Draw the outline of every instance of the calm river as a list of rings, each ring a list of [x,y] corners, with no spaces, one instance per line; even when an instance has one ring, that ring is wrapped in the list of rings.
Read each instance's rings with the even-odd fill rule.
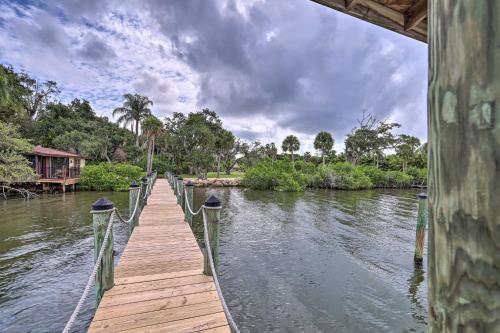
[[[254,191],[239,189],[195,189],[195,209],[210,193],[218,196],[223,204],[220,241],[221,251],[220,279],[225,297],[234,316],[243,332],[425,332],[426,314],[426,288],[425,273],[412,267],[417,206],[416,191],[374,191],[340,192],[315,190],[302,193],[282,193]],[[59,332],[70,315],[86,282],[93,262],[93,239],[89,208],[99,196],[108,196],[122,212],[127,206],[127,193],[80,193],[30,200],[12,200],[0,203],[0,332]],[[90,296],[74,330],[81,331],[86,328],[94,312],[94,298]],[[114,228],[116,248],[121,251],[127,239],[126,226],[118,225]],[[201,239],[201,220],[195,222],[195,235]]]

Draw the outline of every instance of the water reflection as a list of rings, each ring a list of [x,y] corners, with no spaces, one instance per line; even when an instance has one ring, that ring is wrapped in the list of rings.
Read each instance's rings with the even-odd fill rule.
[[[243,332],[400,332],[425,330],[427,301],[425,271],[413,268],[413,253],[417,208],[416,191],[376,191],[340,192],[321,190],[298,193],[284,193],[238,189],[203,189],[195,188],[194,208],[198,208],[209,195],[214,194],[223,202],[220,243],[221,249],[221,264],[219,268],[223,290],[229,305]],[[89,207],[102,193],[67,193],[62,196],[47,196],[39,200],[0,202],[0,327],[2,332],[59,331],[70,314],[88,276],[93,260],[92,228]],[[85,330],[94,312],[94,300],[90,296],[76,326],[77,331]],[[115,230],[115,242],[120,252],[127,238],[126,226],[119,224]],[[121,210],[127,207],[127,193],[106,193]],[[202,237],[202,221],[197,216],[192,227],[198,239]]]
[[[421,303],[422,295],[420,294],[425,294],[427,290],[423,289],[421,285],[425,278],[425,273],[423,269],[419,266],[415,266],[414,272],[409,282],[408,296],[410,301],[412,305],[411,308],[413,317],[416,321],[426,325],[427,309],[425,305]]]
[[[18,200],[0,201],[0,332],[54,332],[61,331],[77,302],[88,278],[93,264],[93,235],[90,212],[90,206],[98,197],[108,196],[122,212],[127,207],[128,201],[127,193],[87,193],[79,192],[60,195],[46,195],[41,198],[28,201]],[[75,325],[75,331],[84,331],[93,315],[95,298],[89,297],[85,303],[84,308]],[[126,226],[117,225],[114,229],[116,250],[121,251],[127,238]]]
[[[197,189],[195,195],[199,205],[208,195],[216,194],[223,203],[221,234],[221,262],[220,273],[224,291],[238,322],[246,331],[335,332],[371,331],[382,332],[424,331],[426,314],[425,273],[413,271],[413,250],[417,202],[414,191],[377,191],[339,192],[319,190],[300,193],[283,193],[234,189]],[[194,225],[197,236],[201,237],[200,219],[196,219]]]

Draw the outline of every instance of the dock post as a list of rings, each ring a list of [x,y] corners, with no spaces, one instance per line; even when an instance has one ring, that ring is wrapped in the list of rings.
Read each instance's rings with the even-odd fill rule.
[[[112,202],[105,198],[101,198],[93,203],[91,212],[93,219],[94,241],[94,260],[97,260],[108,226],[108,223],[114,223],[110,219],[114,206]],[[111,229],[106,245],[105,243],[105,251],[95,277],[96,295],[96,303],[98,306],[105,291],[111,289],[114,285],[113,245],[113,234]]]
[[[143,207],[147,205],[147,200],[148,182],[148,178],[144,176],[144,177],[141,178],[141,195],[142,197],[141,202],[141,206]]]
[[[139,187],[135,181],[133,181],[130,186],[129,189],[129,218],[131,217],[134,212],[135,205],[140,191]],[[132,221],[129,224],[129,235],[133,233],[132,232],[136,225],[138,225],[138,222],[139,208],[138,208],[133,217]],[[140,207],[140,202],[139,205]]]
[[[177,175],[173,175],[172,188],[172,189],[174,193],[175,196],[177,194],[176,190],[177,192],[177,181],[178,177]]]
[[[211,250],[212,256],[214,263],[215,269],[218,265],[219,259],[219,225],[220,219],[221,203],[218,198],[212,195],[205,202],[203,208],[203,218],[206,219],[207,225],[207,229],[208,237],[211,249],[207,249],[207,244],[204,244],[204,269],[203,274],[212,276],[212,271],[210,265],[208,256],[207,251]]]
[[[151,191],[153,180],[153,173],[151,172],[147,174],[147,196],[149,197],[150,193],[151,195]]]
[[[183,209],[183,204],[184,188],[183,177],[181,176],[180,175],[177,179],[177,191],[178,193],[177,198],[177,202]]]
[[[428,216],[428,210],[427,193],[420,193],[418,196],[419,200],[417,222],[415,247],[414,262],[416,266],[422,266],[423,260],[423,256],[425,240],[425,234]]]
[[[188,222],[191,226],[193,217],[191,213],[187,207],[188,203],[192,210],[193,208],[193,194],[194,184],[193,182],[189,180],[185,185],[186,194],[184,202],[184,205],[185,221]]]

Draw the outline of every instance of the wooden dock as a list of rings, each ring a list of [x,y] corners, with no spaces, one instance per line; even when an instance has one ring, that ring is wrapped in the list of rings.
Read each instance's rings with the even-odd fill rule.
[[[90,326],[87,332],[231,332],[212,278],[203,274],[203,256],[189,225],[184,220],[184,213],[177,203],[176,198],[166,179],[158,179],[139,219],[139,225],[134,230],[115,270],[115,286],[104,294]]]

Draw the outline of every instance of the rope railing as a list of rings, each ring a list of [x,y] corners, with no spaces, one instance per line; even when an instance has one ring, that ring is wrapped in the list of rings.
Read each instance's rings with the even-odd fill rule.
[[[95,278],[102,261],[109,238],[112,231],[112,227],[115,222],[120,222],[126,224],[130,224],[138,212],[141,200],[141,188],[136,188],[139,192],[136,197],[133,211],[128,219],[126,219],[122,216],[117,208],[114,208],[106,210],[99,210],[98,213],[104,213],[111,212],[108,224],[101,246],[98,256],[95,261],[95,263],[84,290],[73,312],[61,333],[69,333],[82,308],[83,304],[89,293],[92,286],[95,282]],[[149,194],[148,191],[145,191],[142,200],[146,199]],[[91,213],[92,214],[97,212],[92,210]]]
[[[212,252],[212,247],[210,242],[208,230],[207,215],[206,210],[216,210],[220,209],[220,206],[216,207],[210,207],[204,204],[195,212],[194,212],[188,199],[185,206],[193,216],[195,216],[202,212],[204,232],[203,233],[204,235],[205,251],[207,255],[210,268],[216,289],[222,304],[223,310],[225,314],[232,332],[236,333],[240,332],[230,312],[221,289],[217,274],[213,257]],[[185,189],[183,194],[187,199],[187,192]]]
[[[119,211],[115,208],[116,215],[122,223],[127,224],[131,223],[133,220],[138,210],[140,199],[140,193],[141,189],[139,187],[138,189],[139,193],[138,194],[135,202],[134,209],[128,220],[125,220],[121,215]]]
[[[90,275],[85,288],[70,318],[63,329],[62,333],[68,333],[73,325],[83,305],[83,303],[87,297],[91,287],[95,279],[95,275],[96,275],[105,251],[106,246],[112,229],[113,223],[113,217],[115,213],[115,208],[108,210],[112,212],[110,218],[110,222],[108,225],[97,259],[95,262],[91,275]],[[107,211],[99,211],[103,213]]]
[[[228,321],[230,327],[233,332],[238,333],[240,332],[230,312],[223,295],[218,279],[212,255],[212,250],[210,242],[208,235],[208,230],[206,213],[206,209],[221,209],[219,208],[208,207],[204,205],[199,209],[203,211],[204,236],[204,240],[206,248],[206,252],[208,257],[211,270],[215,286],[223,307],[224,312]]]
[[[186,200],[186,206],[191,214],[191,215],[196,216],[201,212],[204,206],[203,204],[201,207],[197,210],[199,211],[193,212],[193,211],[190,205],[189,200]],[[184,194],[186,198],[187,196],[187,192],[185,189]]]

